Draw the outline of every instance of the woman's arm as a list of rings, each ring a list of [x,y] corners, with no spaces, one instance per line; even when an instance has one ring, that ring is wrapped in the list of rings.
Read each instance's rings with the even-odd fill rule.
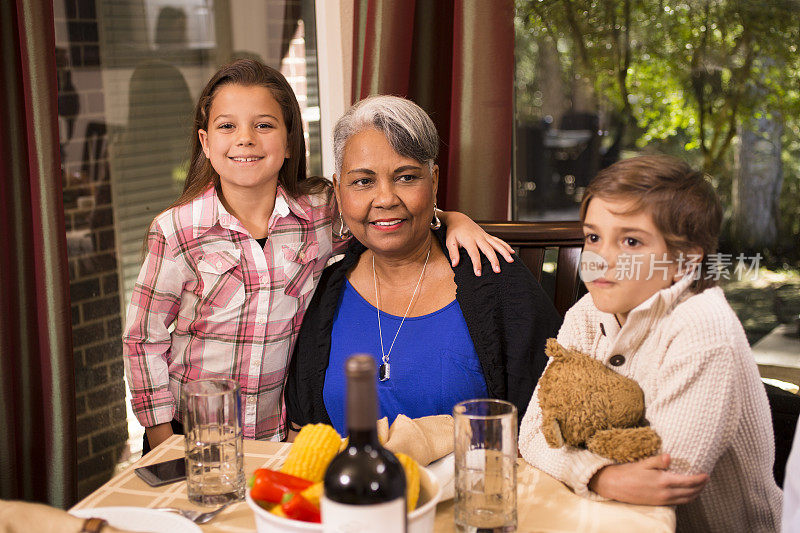
[[[485,232],[480,226],[467,216],[458,212],[446,212],[437,210],[438,217],[447,225],[446,245],[454,267],[458,265],[459,258],[458,247],[464,248],[471,258],[476,277],[481,275],[481,253],[487,257],[492,266],[493,272],[500,272],[500,264],[497,256],[499,252],[508,263],[513,262],[513,248],[504,241]]]
[[[338,308],[339,298],[344,286],[346,272],[356,263],[359,255],[348,253],[342,260],[325,268],[319,279],[317,287],[305,313],[289,365],[284,390],[284,398],[287,426],[290,431],[298,431],[303,425],[311,423],[331,423],[323,399],[324,380],[329,360],[334,316]]]
[[[314,395],[311,391],[301,389],[308,389],[309,384],[300,377],[298,367],[300,358],[311,357],[307,352],[306,345],[309,340],[316,338],[310,324],[309,318],[313,318],[315,309],[309,308],[304,317],[304,321],[297,339],[287,372],[287,377],[284,386],[284,402],[286,411],[287,437],[287,442],[293,442],[293,437],[298,431],[293,428],[305,425],[306,412],[303,401]],[[319,293],[322,288],[318,288],[317,293]]]
[[[40,503],[18,501],[0,500],[0,532],[7,533],[51,532],[68,533],[79,533],[83,531],[88,519],[72,515],[63,510]],[[130,530],[122,530],[107,524],[100,529],[100,533],[126,533]]]
[[[549,360],[545,352],[547,339],[557,336],[562,320],[551,300],[527,268],[521,263],[506,266],[498,278],[496,298],[502,311],[502,317],[499,321],[503,359],[505,373],[504,380],[507,385],[507,400],[515,404],[518,409],[520,420],[523,419],[537,383]],[[485,320],[486,312],[485,305],[480,317]]]

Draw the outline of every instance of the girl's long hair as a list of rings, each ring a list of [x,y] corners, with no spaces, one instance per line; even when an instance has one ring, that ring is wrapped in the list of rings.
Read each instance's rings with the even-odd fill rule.
[[[279,71],[255,60],[249,59],[241,59],[224,66],[211,78],[201,93],[195,108],[191,157],[183,192],[170,208],[189,203],[206,191],[211,183],[219,190],[220,178],[205,155],[197,133],[199,129],[207,130],[210,110],[213,100],[221,88],[228,85],[238,85],[246,87],[258,86],[268,88],[282,110],[284,122],[287,129],[287,138],[290,155],[284,162],[279,172],[278,180],[286,192],[293,198],[325,191],[330,192],[330,183],[322,177],[307,177],[304,135],[300,109],[295,94],[285,78]]]

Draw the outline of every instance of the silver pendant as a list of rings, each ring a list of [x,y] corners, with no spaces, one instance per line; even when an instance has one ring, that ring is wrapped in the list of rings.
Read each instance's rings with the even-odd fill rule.
[[[380,365],[379,370],[379,380],[382,382],[388,380],[390,377],[390,366],[388,362]]]

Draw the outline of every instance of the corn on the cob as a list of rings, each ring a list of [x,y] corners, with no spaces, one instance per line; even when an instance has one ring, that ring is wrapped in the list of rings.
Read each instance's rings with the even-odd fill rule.
[[[333,427],[325,424],[308,424],[302,428],[296,437],[281,471],[316,483],[322,480],[326,469],[329,463],[338,452],[342,439]]]
[[[407,494],[408,512],[413,511],[416,507],[420,491],[420,477],[419,466],[413,458],[401,453],[396,453],[395,455],[403,467],[405,473],[407,486]]]
[[[319,507],[321,498],[323,491],[323,482],[319,482],[312,485],[301,492],[302,496],[311,503]]]

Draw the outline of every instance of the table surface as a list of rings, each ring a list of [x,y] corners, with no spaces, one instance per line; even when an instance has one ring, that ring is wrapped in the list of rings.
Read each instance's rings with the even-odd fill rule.
[[[520,460],[518,471],[518,529],[519,533],[536,532],[607,532],[611,533],[640,532],[673,532],[675,528],[675,513],[670,507],[635,506],[616,502],[591,501],[576,495],[560,482]],[[175,507],[205,510],[188,502],[185,483],[176,483],[160,487],[150,487],[134,473],[134,468],[179,457],[184,454],[183,436],[173,436],[137,462],[116,476],[76,505],[73,509],[116,506],[157,507]],[[256,469],[262,467],[277,469],[286,458],[290,445],[285,443],[244,440],[244,466],[247,477]],[[200,527],[205,532],[255,532],[255,522],[252,512],[244,501],[230,506],[211,522]],[[455,531],[453,520],[453,501],[449,500],[438,504],[434,528],[436,533],[449,533]]]
[[[752,345],[752,352],[762,377],[776,379],[800,386],[800,338],[795,325],[781,324],[775,328],[768,334]]]

